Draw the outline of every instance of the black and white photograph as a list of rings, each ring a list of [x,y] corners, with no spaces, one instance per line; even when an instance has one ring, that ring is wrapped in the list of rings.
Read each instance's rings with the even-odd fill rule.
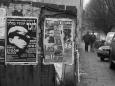
[[[115,0],[0,0],[0,86],[115,86]]]

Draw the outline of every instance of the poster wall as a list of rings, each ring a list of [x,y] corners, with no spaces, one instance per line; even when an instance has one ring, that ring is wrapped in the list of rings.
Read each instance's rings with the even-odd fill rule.
[[[45,22],[44,23],[44,54],[45,56],[44,63],[50,64],[55,63],[60,63],[64,62],[62,63],[72,64],[73,58],[74,47],[73,36],[73,32],[74,28],[73,24],[74,22],[70,19],[62,19],[50,18],[46,18]]]
[[[7,24],[6,33],[6,47],[5,45],[6,49],[5,62],[7,64],[18,64],[22,65],[23,64],[28,64],[26,65],[30,64],[32,65],[37,64],[37,18],[31,17],[7,17],[6,26]]]

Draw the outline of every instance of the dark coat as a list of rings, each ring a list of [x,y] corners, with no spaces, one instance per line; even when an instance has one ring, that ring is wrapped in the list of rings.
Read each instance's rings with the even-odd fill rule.
[[[90,37],[90,43],[92,44],[96,41],[96,37],[93,33]]]
[[[91,36],[90,34],[85,34],[83,37],[84,42],[88,44],[90,44],[90,40]]]

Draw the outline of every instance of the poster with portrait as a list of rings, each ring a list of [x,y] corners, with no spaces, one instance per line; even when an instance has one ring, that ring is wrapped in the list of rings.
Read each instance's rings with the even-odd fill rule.
[[[37,28],[38,30],[37,26],[38,22],[37,18],[33,17],[7,17],[6,24],[7,28],[6,29],[6,41],[5,39],[6,43],[5,49],[6,48],[5,54],[6,52],[5,57],[5,63],[7,64],[11,64],[18,65],[16,64],[23,65],[36,65],[38,60],[37,59]]]
[[[64,54],[63,63],[69,64],[72,64],[74,59],[74,31],[75,33],[74,29],[75,31],[74,27],[75,29],[74,21],[71,19],[64,19],[62,20],[63,24],[62,22],[63,34],[63,41],[64,45],[63,43],[64,47],[64,51],[63,56]]]
[[[4,62],[5,56],[5,29],[6,25],[5,27],[6,21],[6,9],[4,8],[0,8],[0,62]]]
[[[43,41],[44,45],[44,57],[45,55],[44,63],[52,64],[53,63],[58,63],[63,61],[63,41],[62,34],[62,30],[61,26],[60,21],[57,21],[57,19],[50,18],[46,18],[45,22],[44,23],[44,43]]]

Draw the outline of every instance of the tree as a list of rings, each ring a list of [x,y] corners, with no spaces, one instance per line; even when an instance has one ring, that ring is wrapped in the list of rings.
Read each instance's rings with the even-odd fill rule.
[[[115,6],[115,0],[91,0],[91,1],[87,7],[85,11],[85,14],[88,15],[86,19],[91,20],[89,21],[94,23],[94,27],[98,28],[97,29],[97,30],[101,30],[105,32],[106,33],[110,31],[113,26],[115,26],[115,22],[114,24],[115,20],[115,10],[114,12]]]

